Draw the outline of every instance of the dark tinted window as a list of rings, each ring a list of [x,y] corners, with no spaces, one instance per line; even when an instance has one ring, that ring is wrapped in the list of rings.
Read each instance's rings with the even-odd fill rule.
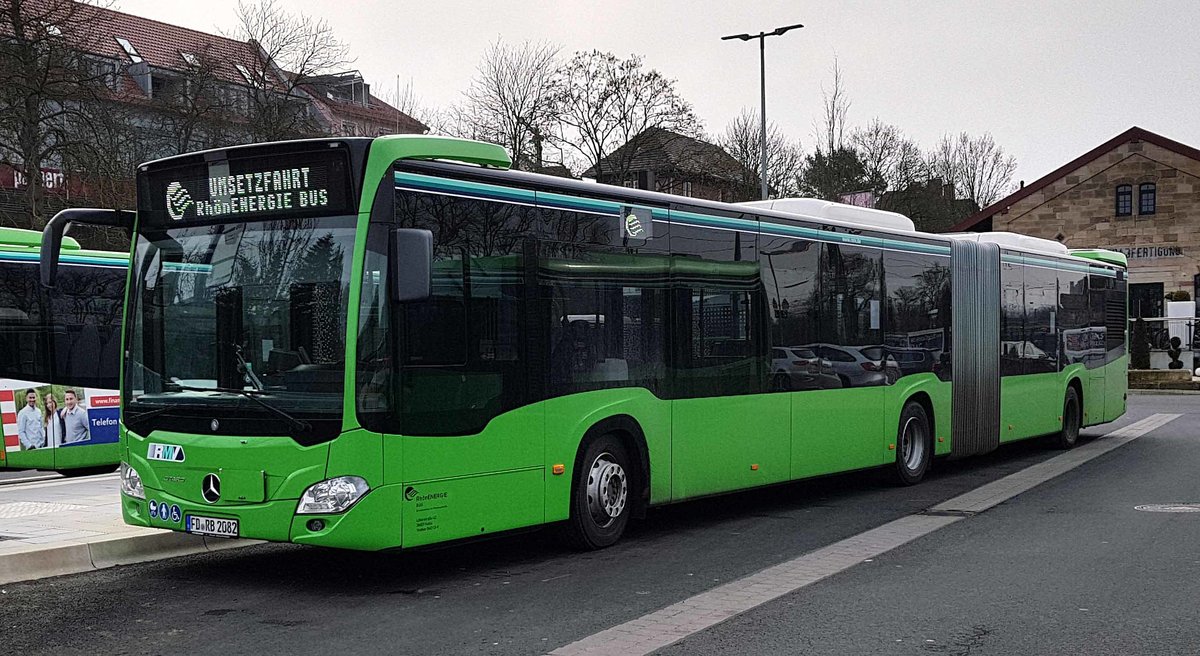
[[[51,336],[54,352],[54,370],[51,377],[53,382],[83,386],[115,389],[118,385],[118,372],[123,295],[127,269],[121,268],[62,266],[59,271],[57,286],[49,295],[50,305]]]
[[[820,242],[762,235],[759,262],[765,293],[768,303],[769,337],[772,345],[786,347],[815,343],[819,341],[819,310],[818,277],[821,249]]]
[[[673,361],[676,367],[677,394],[686,397],[719,396],[761,392],[765,390],[770,356],[765,334],[765,301],[755,252],[758,236],[750,233],[672,224],[672,299],[675,315],[675,345]]]
[[[647,254],[639,255],[544,242],[539,246],[538,281],[543,306],[548,310],[544,330],[549,339],[549,394],[553,396],[606,387],[643,386],[657,393],[664,382],[669,260],[666,256]]]
[[[881,385],[893,382],[899,377],[898,368],[883,358],[881,350],[874,352],[881,357],[871,358],[861,347],[882,345],[882,311],[880,299],[881,271],[881,254],[879,250],[827,243],[823,245],[819,273],[819,338],[822,343],[834,346],[850,355],[856,362],[855,366],[834,367],[843,386],[854,387]]]
[[[1001,263],[1001,376],[1018,375],[1023,372],[1022,361],[1027,351],[1027,343],[1025,339],[1025,306],[1023,276],[1023,269],[1019,264]]]
[[[1078,363],[1083,363],[1090,367],[1103,361],[1104,347],[1104,338],[1103,331],[1097,331],[1091,328],[1090,303],[1088,292],[1088,278],[1086,274],[1060,270],[1058,274],[1059,309],[1057,322],[1061,335],[1061,361],[1063,367]]]
[[[400,429],[390,421],[395,404],[392,371],[394,345],[391,337],[390,301],[387,279],[390,224],[374,223],[369,226],[359,308],[357,384],[357,411],[365,426],[373,430],[394,432]]]
[[[49,379],[49,354],[39,295],[38,268],[36,264],[24,264],[0,262],[0,376],[36,381],[45,381]]]
[[[883,251],[886,294],[886,332],[884,341],[889,353],[900,365],[901,375],[930,372],[936,373],[944,379],[949,379],[951,369],[950,362],[951,295],[949,258],[892,251]]]
[[[1057,272],[1053,270],[1034,266],[1025,266],[1024,278],[1026,309],[1025,319],[1026,331],[1026,343],[1022,352],[1023,370],[1026,374],[1053,372],[1058,370],[1058,337]]]
[[[531,208],[469,199],[397,192],[397,220],[402,227],[429,228],[434,234],[435,258],[431,299],[399,306],[398,354],[401,362],[400,409],[402,431],[414,435],[450,435],[477,433],[496,415],[524,404],[529,399],[525,362],[525,310],[527,287],[524,277],[527,240],[504,226],[519,226],[530,217]]]

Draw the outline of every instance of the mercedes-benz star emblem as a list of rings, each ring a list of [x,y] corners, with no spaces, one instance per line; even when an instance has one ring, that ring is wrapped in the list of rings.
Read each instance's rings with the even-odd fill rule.
[[[220,424],[218,420],[214,418],[211,422],[210,424],[211,430],[215,432],[219,430]]]
[[[205,476],[202,481],[202,487],[201,494],[205,501],[209,503],[215,503],[220,499],[221,493],[221,485],[219,477],[215,474],[210,473]]]

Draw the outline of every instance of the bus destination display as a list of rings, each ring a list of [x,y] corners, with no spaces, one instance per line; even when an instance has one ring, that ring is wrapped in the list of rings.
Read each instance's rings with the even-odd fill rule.
[[[284,158],[228,160],[175,168],[150,173],[147,179],[149,208],[143,208],[151,222],[162,225],[201,220],[235,220],[339,214],[350,211],[345,154],[340,151],[326,153],[307,153]]]

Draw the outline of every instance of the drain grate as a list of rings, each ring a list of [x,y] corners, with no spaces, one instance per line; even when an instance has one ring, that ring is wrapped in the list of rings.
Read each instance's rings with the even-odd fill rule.
[[[1200,503],[1175,503],[1171,504],[1147,504],[1135,506],[1135,510],[1148,512],[1171,513],[1200,513]]]
[[[0,519],[12,519],[64,511],[84,509],[88,506],[62,503],[27,501],[20,501],[0,504]]]

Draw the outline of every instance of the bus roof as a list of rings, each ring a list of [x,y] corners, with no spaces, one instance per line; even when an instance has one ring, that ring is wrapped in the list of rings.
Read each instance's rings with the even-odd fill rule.
[[[38,231],[0,226],[0,252],[6,260],[29,262],[36,262],[40,260],[40,249],[42,233]],[[122,252],[83,249],[75,239],[64,237],[62,244],[62,261],[71,264],[121,265],[127,266],[129,258],[128,253]]]
[[[0,227],[0,247],[39,248],[42,240],[42,232],[33,230],[9,227]],[[80,250],[81,246],[74,238],[64,237],[62,241],[62,249],[67,250]]]

